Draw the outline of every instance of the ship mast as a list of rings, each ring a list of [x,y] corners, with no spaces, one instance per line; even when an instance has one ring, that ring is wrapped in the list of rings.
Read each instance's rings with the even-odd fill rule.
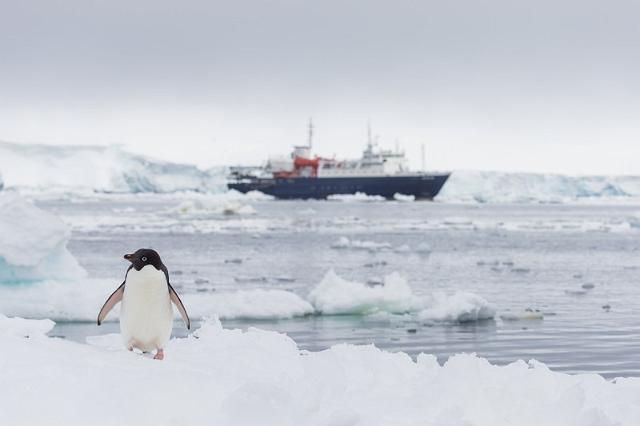
[[[368,120],[367,125],[367,148],[366,152],[368,152],[370,156],[371,155],[373,154],[373,140],[371,126],[370,122]]]
[[[308,130],[308,146],[310,152],[312,148],[312,143],[314,127],[313,125],[312,118],[309,119]]]

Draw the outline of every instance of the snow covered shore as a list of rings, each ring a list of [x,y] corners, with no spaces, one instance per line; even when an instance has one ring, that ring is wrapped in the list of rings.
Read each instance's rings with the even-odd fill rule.
[[[187,338],[172,340],[166,350],[166,360],[159,362],[120,348],[118,335],[87,339],[93,344],[81,344],[44,336],[43,332],[52,325],[40,322],[30,328],[22,321],[0,317],[0,383],[0,424],[19,426],[36,424],[67,425],[85,424],[98,425],[131,424],[158,425],[408,425],[501,426],[635,426],[640,424],[640,379],[619,379],[611,383],[596,375],[568,375],[552,372],[540,363],[519,361],[500,368],[472,355],[454,355],[442,367],[431,355],[420,355],[415,362],[404,353],[389,353],[370,346],[338,345],[321,352],[300,351],[293,340],[282,334],[254,329],[246,331],[223,329],[218,321],[211,321]],[[22,337],[26,328],[31,338]]]

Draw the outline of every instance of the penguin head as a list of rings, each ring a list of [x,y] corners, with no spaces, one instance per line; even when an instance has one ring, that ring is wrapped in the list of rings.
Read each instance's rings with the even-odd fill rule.
[[[163,264],[159,255],[155,250],[149,249],[140,249],[131,254],[125,254],[124,258],[132,263],[132,265],[138,272],[147,265],[151,265],[158,270],[162,269]]]

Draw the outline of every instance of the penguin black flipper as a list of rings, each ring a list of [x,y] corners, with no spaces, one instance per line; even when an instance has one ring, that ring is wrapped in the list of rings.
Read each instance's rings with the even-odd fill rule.
[[[165,275],[167,283],[169,289],[170,297],[171,301],[174,303],[186,325],[188,330],[190,330],[190,319],[184,306],[176,291],[173,288],[170,283],[168,270],[164,264],[161,264],[161,268]]]
[[[98,315],[97,321],[97,325],[100,326],[104,319],[115,305],[123,299],[125,285],[126,279],[109,297],[104,304],[100,311]]]
[[[171,301],[173,302],[178,310],[188,329],[190,330],[190,319],[184,306],[178,295],[171,285],[168,283]]]

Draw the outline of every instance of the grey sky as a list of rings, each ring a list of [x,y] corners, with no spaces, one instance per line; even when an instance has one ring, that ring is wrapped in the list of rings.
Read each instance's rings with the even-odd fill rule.
[[[261,161],[270,154],[287,154],[290,145],[304,141],[306,120],[312,115],[317,125],[317,152],[327,155],[350,156],[358,155],[366,138],[366,122],[370,119],[382,142],[392,147],[397,139],[419,165],[420,143],[427,145],[428,167],[442,169],[482,169],[552,171],[574,173],[640,173],[636,165],[640,155],[640,2],[636,1],[412,1],[231,1],[0,1],[0,140],[24,142],[100,144],[120,143],[137,152],[204,165]]]

